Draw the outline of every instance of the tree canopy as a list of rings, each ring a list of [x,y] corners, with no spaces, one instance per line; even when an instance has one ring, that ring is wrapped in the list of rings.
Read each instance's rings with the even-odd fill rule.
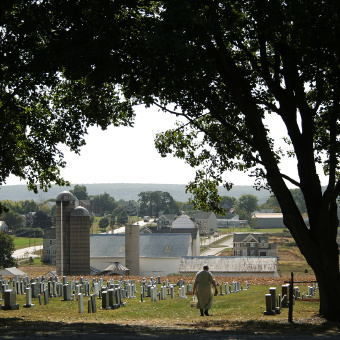
[[[15,261],[13,257],[12,256],[12,252],[13,254],[15,248],[13,238],[9,235],[5,233],[2,231],[0,231],[0,268],[5,268],[12,267],[15,265]]]
[[[79,154],[80,147],[85,144],[84,137],[89,126],[98,125],[105,129],[109,124],[122,125],[131,125],[133,114],[130,101],[123,100],[115,84],[99,82],[94,78],[88,77],[76,70],[77,66],[82,69],[81,54],[89,56],[87,48],[73,48],[75,41],[87,40],[83,33],[62,37],[77,20],[81,27],[81,17],[77,18],[77,5],[63,0],[60,5],[45,1],[6,1],[1,3],[0,19],[1,25],[0,31],[1,37],[0,43],[1,59],[0,77],[1,87],[0,94],[1,152],[0,184],[5,183],[7,177],[11,174],[26,180],[30,189],[37,191],[38,187],[47,191],[53,181],[60,186],[69,183],[60,176],[60,168],[65,167],[64,156],[60,149],[60,142]],[[65,43],[61,45],[53,39],[53,35]],[[86,61],[86,67],[91,66]]]
[[[84,185],[75,185],[73,190],[70,190],[70,192],[76,196],[78,200],[86,200],[88,199],[88,195],[86,186]]]
[[[239,215],[240,219],[246,219],[250,223],[251,219],[251,215],[258,207],[258,199],[257,197],[253,195],[248,194],[246,195],[242,195],[238,200],[235,205],[235,213]]]
[[[108,193],[104,193],[93,197],[93,201],[94,209],[102,214],[107,213],[109,214],[113,212],[113,210],[117,207],[117,203],[114,199],[114,198],[109,195]]]
[[[2,131],[0,184],[11,173],[27,179],[30,187],[35,189],[37,183],[46,188],[51,180],[63,185],[59,170],[65,164],[57,143],[64,143],[76,153],[84,142],[83,136],[91,125],[98,124],[104,128],[109,124],[130,124],[133,117],[132,104],[155,105],[187,120],[176,127],[157,136],[156,145],[162,156],[172,153],[197,169],[196,177],[187,187],[195,195],[194,204],[201,209],[218,208],[219,197],[215,186],[223,182],[228,189],[233,185],[223,175],[230,170],[251,171],[258,188],[267,187],[272,190],[280,205],[286,225],[316,275],[320,289],[320,313],[329,319],[340,318],[340,283],[338,250],[336,239],[338,224],[336,199],[340,193],[339,171],[340,149],[339,136],[340,76],[339,61],[340,3],[336,0],[239,0],[213,1],[181,0],[145,2],[141,0],[123,1],[17,1],[3,2],[1,14],[1,119]],[[304,221],[287,183],[301,189],[309,219],[309,227]],[[282,123],[286,146],[278,146],[271,132],[277,120]],[[297,175],[293,177],[285,173],[285,157],[295,158]],[[321,187],[320,170],[329,177],[325,190]]]
[[[140,197],[139,202],[140,203],[139,210],[140,215],[145,215],[158,217],[160,212],[170,214],[178,214],[179,210],[178,206],[172,196],[168,192],[156,191],[149,191],[145,192],[142,192],[137,195]]]

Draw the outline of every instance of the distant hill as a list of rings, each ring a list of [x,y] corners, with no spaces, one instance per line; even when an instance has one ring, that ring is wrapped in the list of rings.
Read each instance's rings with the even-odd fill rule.
[[[102,184],[79,184],[86,186],[89,195],[98,195],[106,192],[116,200],[122,199],[125,200],[138,200],[138,193],[145,191],[160,191],[169,192],[176,201],[182,202],[186,202],[191,195],[185,193],[185,184],[148,184],[112,183],[104,183]],[[47,193],[43,192],[36,194],[28,190],[25,185],[7,185],[0,187],[0,200],[10,200],[14,201],[27,200],[43,201],[51,198],[55,198],[63,191],[67,191],[72,190],[75,184],[73,184],[69,187],[65,187],[53,186]],[[224,196],[231,196],[238,198],[242,195],[247,194],[251,194],[258,197],[260,205],[266,202],[270,195],[269,191],[265,190],[256,191],[252,186],[234,186],[232,190],[228,192],[225,188],[219,187],[220,194]]]

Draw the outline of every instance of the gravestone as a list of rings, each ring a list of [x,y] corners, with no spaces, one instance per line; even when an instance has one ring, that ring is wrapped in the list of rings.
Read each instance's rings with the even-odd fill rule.
[[[61,301],[69,301],[73,300],[71,298],[71,286],[68,284],[64,284],[63,287],[63,300]]]
[[[78,293],[77,299],[78,301],[78,312],[82,314],[84,313],[83,295],[82,293]]]
[[[47,289],[43,292],[44,299],[44,303],[46,306],[49,302],[49,296],[48,289]]]
[[[109,302],[109,296],[107,291],[102,291],[102,309],[111,309]]]
[[[90,297],[91,303],[92,313],[96,313],[97,311],[96,300],[96,296],[92,294]]]
[[[151,286],[151,301],[157,301],[157,290],[156,286]]]
[[[5,305],[0,308],[3,310],[18,310],[19,308],[19,304],[16,303],[16,291],[14,290],[6,290],[4,293],[4,301]]]
[[[22,307],[28,308],[33,307],[36,305],[32,304],[32,300],[31,287],[27,287],[26,290],[26,304]]]
[[[175,290],[173,285],[171,283],[170,288],[170,296],[173,300],[175,297]]]
[[[270,294],[266,294],[265,297],[266,307],[266,311],[264,311],[264,315],[274,315],[276,314],[275,310],[272,309],[272,295]]]

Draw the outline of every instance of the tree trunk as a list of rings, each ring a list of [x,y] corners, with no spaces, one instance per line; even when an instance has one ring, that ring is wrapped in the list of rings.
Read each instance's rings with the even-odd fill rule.
[[[328,320],[340,320],[340,286],[339,263],[337,245],[335,252],[333,246],[323,244],[319,247],[316,247],[314,254],[306,254],[307,261],[311,266],[315,273],[319,288],[320,302],[320,315],[324,317]],[[319,254],[319,261],[314,261],[315,257],[315,253]],[[314,252],[312,248],[310,252]]]
[[[322,227],[317,228],[318,232],[313,235],[312,231],[305,226],[301,226],[301,216],[289,216],[289,222],[284,221],[291,232],[301,252],[314,272],[318,283],[320,299],[320,315],[328,320],[340,320],[340,285],[339,262],[338,246],[336,240],[336,233],[329,232],[332,230],[337,230],[337,221],[330,219],[323,218]],[[310,221],[312,225],[316,221]],[[319,216],[318,219],[322,221]]]
[[[306,225],[290,193],[284,186],[275,187],[275,183],[271,186],[276,188],[274,191],[282,209],[284,219],[284,223],[290,231],[302,254],[315,273],[316,279],[318,283],[320,298],[320,315],[328,320],[340,320],[340,288],[339,257],[338,246],[336,240],[338,226],[337,209],[335,200],[327,199],[324,196],[321,200],[319,195],[313,200],[309,200],[309,205],[315,204],[309,207],[309,222],[310,228]]]

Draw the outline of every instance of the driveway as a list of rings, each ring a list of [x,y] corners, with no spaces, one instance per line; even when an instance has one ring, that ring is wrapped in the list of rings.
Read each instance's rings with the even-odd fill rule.
[[[22,259],[32,257],[40,257],[40,255],[36,255],[35,252],[42,249],[43,247],[42,245],[38,245],[36,246],[24,248],[14,251],[12,255],[13,257],[14,258],[18,260],[18,259]]]
[[[232,234],[225,234],[217,237],[210,237],[210,239],[206,239],[201,242],[201,245],[208,245],[227,236],[230,236],[226,240],[221,243],[220,242],[220,247],[215,247],[207,249],[206,251],[201,253],[202,256],[215,256],[225,249],[226,248],[232,248],[233,244],[233,239]]]

